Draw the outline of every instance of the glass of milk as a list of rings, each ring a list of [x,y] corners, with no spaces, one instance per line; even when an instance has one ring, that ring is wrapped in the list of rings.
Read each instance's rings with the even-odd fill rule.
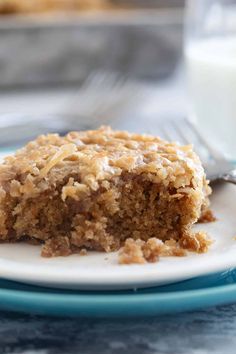
[[[190,96],[191,108],[191,113],[193,117],[197,122],[201,131],[213,145],[225,153],[228,157],[236,160],[236,0],[189,0],[187,5],[186,16],[186,28],[185,55]]]

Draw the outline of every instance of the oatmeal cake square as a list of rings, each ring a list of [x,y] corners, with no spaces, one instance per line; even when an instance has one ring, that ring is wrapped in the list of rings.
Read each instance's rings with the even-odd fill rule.
[[[208,209],[210,191],[201,162],[190,146],[181,146],[152,136],[132,134],[122,131],[114,131],[108,127],[103,127],[92,131],[72,132],[62,138],[56,134],[41,136],[16,152],[13,156],[6,157],[0,168],[0,242],[13,242],[22,241],[42,244],[42,257],[63,256],[78,252],[82,249],[104,251],[108,252],[118,250],[128,239],[132,239],[135,248],[138,243],[155,238],[167,243],[173,242],[185,248],[201,252],[206,244],[203,237],[197,239],[190,229]],[[153,249],[154,244],[150,241]]]

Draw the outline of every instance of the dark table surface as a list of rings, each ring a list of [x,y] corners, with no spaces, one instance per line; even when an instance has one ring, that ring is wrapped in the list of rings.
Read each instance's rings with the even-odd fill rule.
[[[23,354],[55,354],[59,353],[68,354],[80,353],[85,354],[106,354],[110,353],[119,354],[204,354],[212,353],[217,354],[234,354],[236,350],[236,304],[213,308],[196,312],[151,318],[133,319],[93,319],[71,318],[59,318],[35,316],[2,312],[0,314],[0,354],[12,353]]]

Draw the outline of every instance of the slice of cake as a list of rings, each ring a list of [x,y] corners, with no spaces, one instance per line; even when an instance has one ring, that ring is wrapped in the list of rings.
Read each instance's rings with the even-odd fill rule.
[[[121,131],[114,131],[107,127],[102,127],[96,131],[72,132],[64,137],[53,134],[39,137],[11,156],[7,157],[0,166],[0,241],[5,242],[25,241],[42,244],[42,256],[64,256],[78,252],[82,249],[104,251],[108,252],[118,250],[129,239],[148,241],[151,237],[164,241],[173,240],[184,247],[201,252],[199,242],[191,231],[192,226],[208,208],[208,197],[210,191],[201,162],[190,146],[182,146],[147,135],[139,135]]]

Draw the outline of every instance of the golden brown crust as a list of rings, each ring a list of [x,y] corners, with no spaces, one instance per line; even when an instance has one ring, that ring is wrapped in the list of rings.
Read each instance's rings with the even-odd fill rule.
[[[209,188],[205,182],[205,175],[199,159],[190,146],[181,146],[174,143],[169,143],[159,138],[146,135],[129,134],[128,132],[113,131],[107,127],[103,127],[96,131],[72,132],[64,137],[60,137],[56,134],[42,136],[26,145],[26,147],[21,149],[13,156],[8,157],[0,167],[0,179],[3,194],[8,187],[12,196],[29,195],[40,193],[66,176],[71,172],[80,173],[81,181],[74,186],[72,179],[68,186],[75,187],[74,191],[70,188],[64,191],[63,196],[64,200],[68,194],[85,193],[87,187],[95,192],[99,187],[99,182],[106,182],[120,176],[124,171],[128,172],[132,171],[139,176],[143,173],[148,174],[151,180],[156,183],[162,183],[166,186],[170,185],[176,188],[177,193],[172,198],[182,198],[184,194],[195,193],[196,189],[202,200],[209,192]]]

